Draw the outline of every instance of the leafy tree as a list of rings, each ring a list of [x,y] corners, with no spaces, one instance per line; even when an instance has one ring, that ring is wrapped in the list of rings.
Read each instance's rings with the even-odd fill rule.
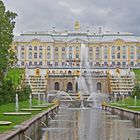
[[[4,78],[5,73],[7,70],[8,66],[11,66],[12,65],[14,61],[11,61],[11,57],[13,60],[15,54],[10,50],[14,34],[13,36],[13,30],[15,26],[15,22],[14,20],[17,15],[18,14],[8,11],[7,12],[3,2],[0,0],[0,79],[1,85]]]
[[[132,92],[132,97],[134,98],[136,95],[139,100],[140,98],[140,84],[137,83],[134,87],[133,91]]]

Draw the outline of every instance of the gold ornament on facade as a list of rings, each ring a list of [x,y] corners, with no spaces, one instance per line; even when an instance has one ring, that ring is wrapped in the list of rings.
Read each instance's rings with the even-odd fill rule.
[[[36,76],[39,76],[40,74],[40,69],[37,68],[35,71]]]
[[[77,20],[75,23],[75,31],[79,31],[80,27],[79,22]]]

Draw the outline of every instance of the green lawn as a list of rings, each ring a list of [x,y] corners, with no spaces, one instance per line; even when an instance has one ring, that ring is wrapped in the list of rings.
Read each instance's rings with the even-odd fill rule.
[[[17,125],[26,120],[39,113],[53,106],[54,105],[49,105],[47,108],[43,109],[42,110],[42,111],[32,111],[32,115],[22,116],[6,116],[1,114],[5,112],[10,112],[15,111],[15,103],[11,103],[9,104],[8,104],[0,106],[0,121],[11,121],[12,123],[11,125],[7,126],[0,126],[0,133],[1,133],[10,129],[11,129],[16,125]],[[19,107],[20,109],[23,108],[29,108],[29,99],[28,101],[24,101],[19,103]],[[33,100],[32,105],[37,105],[38,103],[38,101],[34,99]]]
[[[20,83],[22,78],[22,74],[24,74],[24,69],[20,68],[11,68],[8,70],[7,77],[6,75],[5,79],[12,80],[12,82],[13,82],[15,87],[17,87]]]
[[[135,105],[135,101],[132,97],[128,97],[123,101],[125,102],[120,101],[112,103],[109,104],[109,105],[123,108],[136,111],[140,111],[140,108],[128,108],[128,106],[134,106]],[[140,100],[137,100],[136,106],[140,106]],[[124,106],[121,106],[122,105]]]

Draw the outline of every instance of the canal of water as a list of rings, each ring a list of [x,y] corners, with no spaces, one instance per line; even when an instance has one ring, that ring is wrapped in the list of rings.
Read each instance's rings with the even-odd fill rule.
[[[60,108],[59,112],[58,113],[53,120],[50,121],[49,126],[48,128],[44,129],[43,137],[42,140],[140,140],[140,129],[134,127],[134,123],[130,120],[122,120],[119,116],[115,115],[110,114],[112,113],[106,112],[104,111],[99,108],[100,109],[90,108],[83,109],[75,108]]]

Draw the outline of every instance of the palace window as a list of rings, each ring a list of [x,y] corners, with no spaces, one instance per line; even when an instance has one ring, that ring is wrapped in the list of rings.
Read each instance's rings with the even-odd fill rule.
[[[39,65],[42,66],[42,61],[41,62],[40,60]]]
[[[99,52],[99,47],[97,47],[96,50],[96,52]]]
[[[123,46],[123,51],[126,51],[126,46]]]
[[[115,51],[115,46],[112,46],[112,51]]]
[[[36,60],[34,63],[35,67],[37,64]]]
[[[134,59],[134,54],[131,54],[131,59]]]
[[[47,59],[50,59],[50,53],[47,53]]]
[[[35,60],[37,57],[37,53],[35,51],[34,56]]]
[[[76,58],[79,58],[79,54],[77,52],[76,54]]]
[[[124,53],[122,57],[124,58],[122,59],[126,59],[126,55]]]
[[[78,45],[76,48],[76,51],[80,50],[79,49]]]
[[[62,66],[66,65],[65,64],[65,62],[62,62]]]
[[[55,47],[55,51],[58,51],[58,47]]]
[[[119,51],[120,50],[120,46],[117,46],[117,50]]]
[[[62,53],[62,59],[65,59],[65,55],[66,54]]]
[[[34,46],[34,50],[37,50],[37,46]]]
[[[140,50],[140,45],[138,48],[139,52]]]
[[[58,66],[58,62],[55,62],[55,66]]]
[[[117,53],[117,58],[120,59],[120,53]]]
[[[49,51],[50,50],[50,46],[47,46],[47,50]]]
[[[32,59],[32,52],[29,52],[29,59]]]
[[[43,56],[41,51],[39,54],[39,59],[42,59]]]
[[[21,55],[21,59],[24,59],[24,52],[22,52]]]
[[[24,51],[24,46],[22,46],[21,49],[22,50]]]
[[[114,60],[112,63],[113,67],[115,64]]]
[[[69,50],[70,51],[72,51],[72,47],[70,45]]]
[[[117,62],[117,66],[120,66],[122,64],[119,62]]]
[[[122,62],[123,66],[127,65],[126,64],[126,62]]]
[[[39,46],[39,50],[42,50],[42,46]]]
[[[29,66],[33,65],[32,64],[32,61],[29,61]]]
[[[131,46],[131,51],[134,51],[134,46]]]
[[[69,54],[69,59],[72,59],[72,53]]]
[[[104,57],[104,59],[107,59],[107,54],[105,54]]]
[[[29,46],[29,50],[32,50],[32,46]]]
[[[65,47],[62,47],[62,51],[65,51]]]
[[[55,59],[58,59],[58,54],[56,52],[55,57]]]
[[[112,59],[115,59],[115,55],[112,55]]]
[[[134,66],[134,62],[131,62],[131,66]]]
[[[50,62],[48,60],[47,65],[50,66]]]

